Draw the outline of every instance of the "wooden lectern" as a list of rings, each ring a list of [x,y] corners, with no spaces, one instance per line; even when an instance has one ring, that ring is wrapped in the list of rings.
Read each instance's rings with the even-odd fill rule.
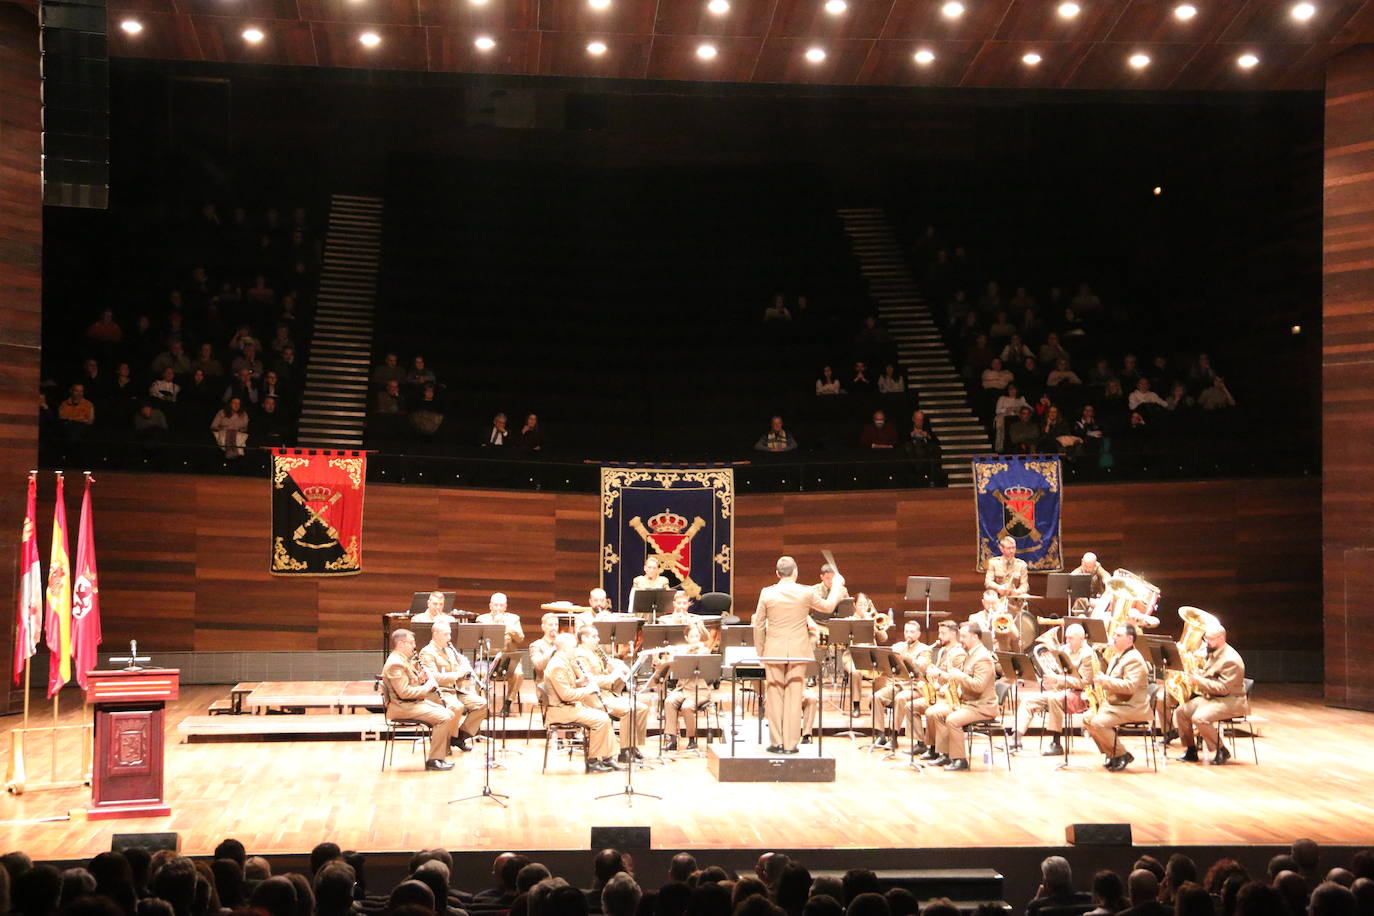
[[[88,672],[87,702],[95,706],[92,806],[86,815],[90,820],[169,815],[170,808],[163,799],[164,771],[164,723],[165,701],[178,697],[179,669],[149,669],[132,670],[95,670]]]

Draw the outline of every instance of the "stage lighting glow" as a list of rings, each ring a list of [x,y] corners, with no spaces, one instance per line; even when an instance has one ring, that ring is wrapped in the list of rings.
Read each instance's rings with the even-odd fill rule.
[[[1291,14],[1294,18],[1300,21],[1305,21],[1310,19],[1315,15],[1316,9],[1315,4],[1308,2],[1300,2],[1292,7]]]
[[[381,38],[377,33],[368,31],[363,33],[359,36],[359,40],[365,47],[372,48],[378,46],[381,42]]]
[[[1295,336],[1302,334],[1302,329],[1301,325],[1296,324],[1290,327],[1290,333]]]
[[[1057,9],[1058,15],[1063,18],[1068,19],[1075,17],[1081,12],[1081,8],[1078,3],[1070,1],[1066,2],[1060,4]]]
[[[470,4],[476,6],[481,6],[486,4],[489,0],[469,0]]]
[[[1186,21],[1195,17],[1197,13],[1197,7],[1190,3],[1183,3],[1174,8],[1174,14],[1178,20]]]
[[[246,29],[242,32],[242,36],[245,41],[254,44],[260,43],[265,37],[264,33],[259,28],[251,27]]]
[[[808,61],[812,63],[819,63],[825,60],[826,56],[826,52],[822,48],[816,47],[812,47],[805,52],[805,56]]]
[[[1022,56],[1023,63],[1030,65],[1036,65],[1040,63],[1042,59],[1041,55],[1035,52],[1030,52]]]
[[[1146,67],[1150,64],[1151,60],[1149,56],[1143,53],[1135,53],[1128,60],[1130,66],[1136,69],[1142,69]]]
[[[1254,53],[1244,53],[1237,60],[1238,65],[1244,69],[1250,69],[1256,66],[1259,62],[1259,58]]]
[[[824,6],[825,11],[831,15],[839,15],[844,13],[848,7],[846,0],[827,0]]]
[[[131,19],[125,19],[120,24],[120,28],[129,35],[137,35],[143,30],[143,26],[139,21]]]
[[[593,55],[603,55],[607,50],[607,45],[601,41],[593,41],[586,46],[587,52]]]
[[[496,42],[488,36],[483,35],[476,38],[474,44],[477,49],[484,52],[494,49]]]
[[[942,15],[951,19],[957,18],[965,12],[965,8],[963,4],[957,0],[951,0],[943,5],[941,9]]]
[[[1163,190],[1161,186],[1155,186],[1152,190],[1153,196],[1161,196]]]
[[[611,0],[588,0],[588,4],[592,9],[600,11],[608,9],[611,5]]]
[[[927,49],[920,49],[913,56],[916,63],[923,65],[927,65],[933,62],[935,58],[934,53]]]
[[[702,44],[697,47],[696,52],[697,56],[704,60],[710,60],[715,58],[718,52],[715,46],[710,44]]]
[[[730,3],[726,0],[710,0],[707,6],[708,11],[712,14],[717,16],[727,14],[730,10]]]

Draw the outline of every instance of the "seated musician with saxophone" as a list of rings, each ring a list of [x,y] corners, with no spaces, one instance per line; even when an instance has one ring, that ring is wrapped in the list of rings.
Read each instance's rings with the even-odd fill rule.
[[[542,686],[547,702],[545,717],[549,724],[577,723],[588,726],[587,767],[589,772],[603,773],[622,769],[611,759],[616,750],[610,715],[601,707],[600,690],[590,677],[578,667],[576,657],[577,639],[572,633],[559,633],[555,638],[555,650],[545,666]]]
[[[880,747],[896,747],[905,721],[910,720],[910,733],[919,753],[926,749],[918,737],[916,717],[925,714],[928,707],[924,698],[913,683],[902,684],[900,688],[893,682],[873,694],[875,728],[880,720],[884,725],[874,745]],[[893,645],[894,654],[900,655],[922,676],[932,661],[933,648],[920,641],[921,632],[919,622],[913,619],[906,622],[902,640]],[[887,711],[895,706],[895,724],[891,731],[886,726]]]
[[[1082,712],[1087,708],[1081,692],[1089,679],[1097,671],[1096,651],[1086,643],[1086,635],[1082,625],[1075,623],[1065,629],[1065,645],[1058,656],[1054,646],[1038,645],[1032,650],[1041,667],[1043,692],[1031,697],[1021,705],[1027,726],[1036,714],[1045,713],[1045,728],[1053,737],[1049,746],[1043,752],[1043,756],[1057,756],[1064,753],[1060,740],[1066,711],[1070,714]],[[1024,734],[1026,726],[1022,726],[1017,734]],[[1067,668],[1062,663],[1066,656],[1068,663]]]
[[[1089,674],[1087,699],[1089,710],[1084,717],[1084,727],[1107,759],[1104,765],[1109,771],[1118,772],[1125,770],[1135,757],[1119,746],[1116,727],[1122,724],[1146,722],[1152,717],[1148,699],[1148,669],[1144,658],[1134,646],[1139,629],[1132,623],[1120,623],[1112,633],[1113,641],[1107,652],[1110,657],[1107,672],[1100,674]]]
[[[1186,762],[1199,762],[1196,738],[1201,739],[1204,752],[1209,744],[1215,753],[1208,763],[1219,765],[1226,763],[1231,755],[1221,740],[1216,722],[1248,713],[1248,700],[1244,691],[1245,667],[1240,655],[1228,642],[1225,628],[1215,623],[1205,633],[1206,657],[1200,670],[1189,671],[1186,675],[1187,683],[1196,693],[1174,711],[1174,722],[1185,750],[1179,759]]]
[[[476,735],[487,710],[487,704],[475,683],[473,666],[467,658],[451,645],[451,625],[445,620],[438,620],[432,625],[431,642],[419,652],[419,664],[430,673],[439,687],[438,692],[445,705],[458,714],[463,713],[462,721],[456,732],[456,745],[460,751],[470,751],[467,739]]]
[[[667,736],[663,747],[665,751],[677,751],[679,718],[685,723],[688,750],[697,749],[697,712],[709,709],[713,701],[712,685],[699,677],[678,681],[664,701],[664,729]],[[669,665],[674,655],[702,655],[709,654],[706,628],[698,623],[693,623],[685,628],[685,646],[676,650],[664,664]]]
[[[499,624],[505,626],[505,634],[501,651],[507,653],[517,650],[526,637],[518,615],[508,612],[508,597],[503,593],[498,592],[490,595],[488,612],[477,617],[475,622],[479,624]],[[506,675],[507,687],[502,716],[508,715],[512,700],[518,701],[525,676],[518,666],[509,669]]]
[[[944,667],[956,667],[961,666],[965,653],[958,637],[960,623],[945,619],[938,624],[935,642],[932,646],[932,661],[926,668],[924,677],[916,686],[925,705],[925,741],[920,743],[925,750],[917,750],[922,759],[934,759],[938,753],[935,749],[937,730],[935,722],[928,713],[939,701],[939,692],[935,672]]]
[[[595,626],[582,626],[577,633],[578,644],[575,654],[577,663],[600,690],[603,709],[612,718],[619,721],[620,742],[619,761],[626,764],[632,755],[636,761],[644,757],[637,747],[646,735],[645,726],[649,710],[648,704],[637,698],[632,710],[631,698],[626,692],[630,675],[629,667],[622,660],[613,658],[600,646],[599,633]]]
[[[992,655],[982,643],[982,632],[976,623],[964,623],[959,627],[958,638],[965,655],[958,666],[933,665],[926,670],[943,685],[939,702],[927,712],[927,722],[934,721],[935,741],[934,756],[925,758],[949,771],[969,771],[964,728],[972,723],[991,720],[997,715],[998,709],[995,686],[996,673]]]
[[[388,718],[420,721],[431,726],[431,734],[425,769],[435,771],[452,770],[453,764],[447,761],[452,735],[458,724],[458,718],[440,697],[434,676],[419,665],[416,657],[414,633],[406,628],[392,631],[390,640],[392,649],[384,665],[382,675],[388,695],[386,714]]]

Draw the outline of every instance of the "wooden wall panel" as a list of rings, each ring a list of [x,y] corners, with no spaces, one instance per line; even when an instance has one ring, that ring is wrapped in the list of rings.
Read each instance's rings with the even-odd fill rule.
[[[437,587],[458,591],[460,607],[483,609],[492,590],[504,591],[533,630],[540,603],[554,599],[581,601],[599,580],[599,501],[595,496],[372,485],[367,493],[363,575],[336,579],[282,579],[267,574],[268,490],[264,480],[106,474],[98,482],[96,514],[107,642],[136,638],[152,650],[370,649],[378,643],[378,614],[404,607],[412,591]],[[1107,565],[1132,568],[1161,586],[1168,615],[1180,604],[1196,604],[1225,618],[1242,648],[1313,650],[1319,649],[1319,483],[1302,479],[1078,487],[1066,492],[1065,547],[1074,563],[1083,550],[1095,549]],[[902,599],[907,575],[950,575],[955,582],[951,610],[966,613],[976,607],[982,579],[974,570],[972,494],[967,489],[739,496],[735,533],[737,607],[747,619],[760,588],[774,580],[773,561],[784,551],[798,558],[807,581],[815,581],[822,547],[831,547],[854,588],[867,591],[881,608],[914,609]],[[80,487],[72,487],[70,512],[75,520]],[[45,500],[42,519],[52,516]]]
[[[1374,542],[1370,521],[1374,514],[1374,457],[1369,448],[1374,439],[1374,45],[1354,47],[1328,63],[1326,89],[1323,262],[1322,400],[1323,404],[1323,561],[1325,630],[1326,696],[1330,703],[1374,710],[1374,605],[1365,586],[1369,583],[1369,555]]]

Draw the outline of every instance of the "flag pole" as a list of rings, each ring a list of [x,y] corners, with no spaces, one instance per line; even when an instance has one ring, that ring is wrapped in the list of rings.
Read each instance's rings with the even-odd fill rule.
[[[52,721],[50,766],[50,782],[56,783],[57,769],[57,734],[60,687],[52,694]],[[65,474],[59,469],[55,474],[60,484]],[[63,534],[64,541],[68,540],[68,533],[64,529]],[[62,493],[63,501],[66,493]],[[52,656],[50,652],[50,661]]]

